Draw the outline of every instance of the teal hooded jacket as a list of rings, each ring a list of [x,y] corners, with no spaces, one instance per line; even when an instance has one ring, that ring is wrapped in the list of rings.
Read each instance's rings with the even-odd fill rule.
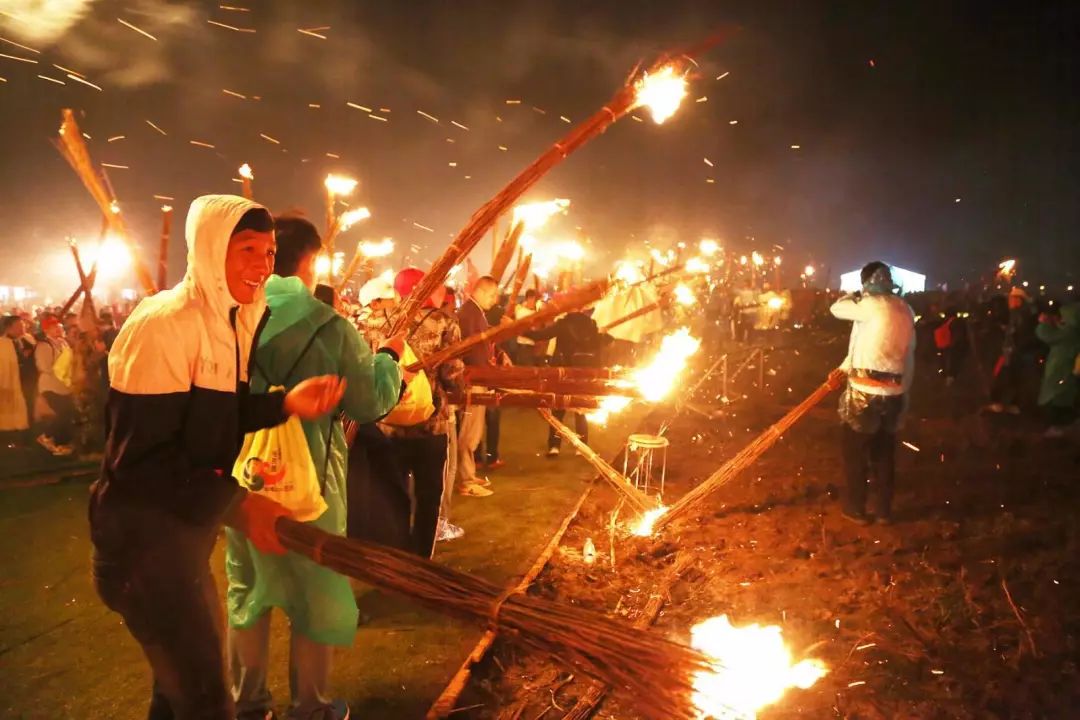
[[[390,411],[400,398],[402,375],[395,357],[385,352],[373,353],[358,331],[332,308],[315,298],[299,278],[271,276],[266,285],[266,301],[271,313],[255,352],[251,382],[253,392],[266,392],[270,386],[281,385],[289,389],[305,379],[322,375],[338,375],[348,382],[339,410],[360,423],[372,422]],[[227,596],[230,626],[248,628],[272,607],[280,607],[289,615],[293,628],[318,643],[350,645],[356,628],[356,605],[347,579],[293,552],[278,556],[260,553],[241,532],[227,530],[226,567],[229,584]],[[328,507],[312,524],[335,535],[345,535],[347,516],[346,482],[348,451],[342,427],[336,412],[317,420],[301,422]]]
[[[1074,373],[1076,359],[1080,349],[1080,302],[1061,307],[1061,324],[1040,323],[1036,330],[1036,337],[1049,346],[1039,397],[1039,405],[1044,406],[1073,408],[1077,399],[1080,380]]]

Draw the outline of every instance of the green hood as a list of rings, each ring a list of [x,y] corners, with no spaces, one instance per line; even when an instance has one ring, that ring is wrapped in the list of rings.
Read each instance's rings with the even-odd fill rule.
[[[300,323],[304,323],[313,331],[335,317],[335,310],[313,296],[305,284],[297,276],[283,277],[273,275],[266,281],[265,288],[266,302],[272,314],[260,338],[260,345],[265,345],[282,332]]]

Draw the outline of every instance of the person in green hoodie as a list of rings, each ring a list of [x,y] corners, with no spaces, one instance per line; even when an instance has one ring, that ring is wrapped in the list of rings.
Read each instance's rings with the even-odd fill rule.
[[[1050,347],[1044,369],[1038,402],[1043,409],[1050,424],[1045,436],[1049,438],[1062,438],[1066,433],[1066,429],[1076,419],[1076,405],[1080,384],[1080,380],[1075,373],[1077,355],[1080,354],[1080,303],[1072,303],[1061,308],[1060,315],[1056,316],[1045,313],[1039,317],[1040,322],[1035,332],[1038,339]]]
[[[237,716],[240,720],[273,718],[271,696],[267,684],[271,608],[284,609],[291,626],[289,720],[344,720],[350,714],[346,704],[327,695],[333,646],[351,646],[357,625],[357,607],[347,578],[293,552],[275,556],[261,552],[241,533],[227,529],[226,561],[229,655]],[[271,313],[255,353],[252,386],[260,393],[277,384],[289,388],[307,378],[330,374],[344,378],[347,384],[339,409],[359,423],[369,423],[388,413],[398,401],[403,388],[400,364],[401,341],[388,340],[375,354],[349,322],[311,294],[316,283],[315,262],[322,242],[313,224],[297,216],[276,218],[277,250],[273,273],[266,283],[266,300]],[[337,414],[301,423],[328,509],[311,524],[341,537],[346,533],[347,505],[346,493],[347,443]]]

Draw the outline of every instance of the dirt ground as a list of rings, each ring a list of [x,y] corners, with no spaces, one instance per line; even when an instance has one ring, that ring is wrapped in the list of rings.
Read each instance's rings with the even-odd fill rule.
[[[25,471],[12,479],[0,475],[0,654],[0,718],[16,720],[134,720],[145,717],[150,685],[149,672],[138,648],[114,613],[109,612],[95,595],[90,582],[86,511],[89,477],[63,481],[64,474],[54,470],[34,475],[24,462],[11,460]],[[455,497],[451,518],[466,529],[465,538],[438,545],[436,560],[507,586],[530,566],[592,477],[585,462],[569,454],[552,463],[543,457],[547,426],[535,412],[522,409],[504,411],[502,454],[508,465],[490,475],[496,494],[484,499]],[[352,647],[337,651],[331,685],[336,695],[350,702],[355,717],[373,720],[408,720],[422,717],[485,629],[458,623],[387,594],[356,586],[362,621]],[[273,621],[270,685],[280,712],[288,703],[288,627],[278,612]],[[598,450],[612,454],[627,430],[620,424],[595,435]],[[222,592],[224,560],[220,543],[210,563]]]
[[[955,387],[947,387],[925,358],[920,365],[907,425],[900,435],[895,525],[860,527],[842,518],[836,494],[843,483],[835,394],[814,410],[743,476],[714,495],[699,517],[648,539],[629,536],[622,522],[612,543],[608,528],[616,501],[611,491],[595,492],[565,537],[564,544],[532,591],[633,621],[679,549],[697,560],[675,585],[654,630],[687,641],[689,627],[709,616],[727,614],[734,624],[779,624],[790,649],[825,661],[830,672],[809,690],[791,690],[759,718],[1071,718],[1080,713],[1080,612],[1080,444],[1043,440],[1036,420],[979,414],[983,390],[976,361]],[[684,410],[671,425],[666,497],[671,501],[710,473],[811,391],[843,356],[846,338],[839,333],[802,332],[773,339],[786,347],[770,355],[764,392],[751,386],[757,372],[749,372],[737,382],[738,396],[717,420]],[[562,718],[590,682],[550,659],[524,654],[511,644],[499,643],[458,704],[466,717]],[[633,698],[615,692],[595,717],[635,718]],[[586,537],[598,547],[599,559],[590,566],[581,561]],[[706,402],[720,392],[715,384],[699,396]],[[670,416],[670,410],[654,412],[653,424]]]

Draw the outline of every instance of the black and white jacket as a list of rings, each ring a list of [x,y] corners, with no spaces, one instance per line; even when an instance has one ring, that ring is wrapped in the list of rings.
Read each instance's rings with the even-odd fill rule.
[[[187,215],[188,268],[184,280],[178,286],[142,300],[119,334],[109,355],[110,390],[106,410],[106,446],[100,479],[93,485],[91,501],[98,512],[117,506],[150,506],[194,525],[214,526],[242,491],[230,473],[245,433],[284,422],[282,392],[253,395],[248,390],[250,359],[267,312],[261,290],[255,303],[239,306],[232,298],[225,279],[225,259],[231,231],[245,212],[259,205],[239,197],[219,195],[196,198]]]

